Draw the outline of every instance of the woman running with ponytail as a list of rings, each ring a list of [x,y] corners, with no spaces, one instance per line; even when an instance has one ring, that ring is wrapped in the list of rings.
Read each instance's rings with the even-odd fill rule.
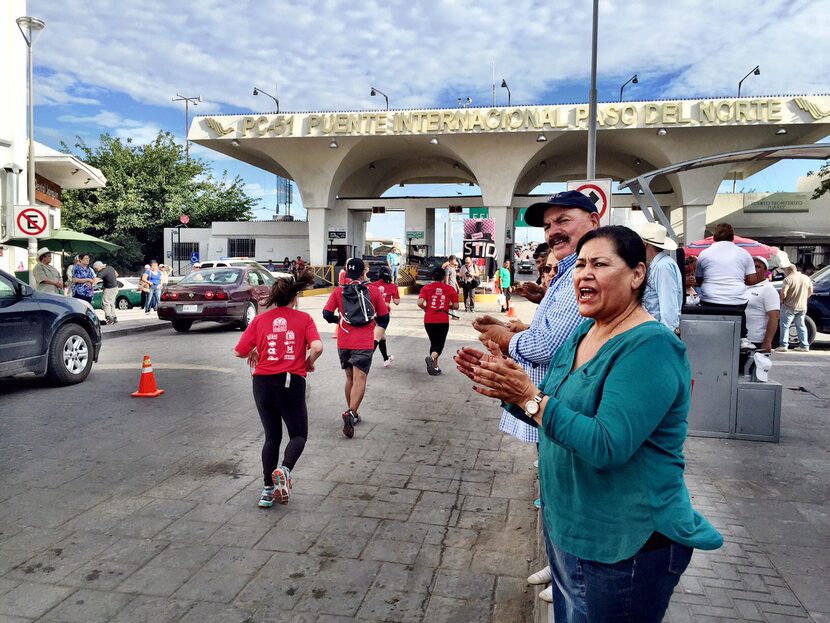
[[[308,419],[305,399],[306,373],[314,371],[314,364],[324,348],[313,320],[307,313],[294,309],[298,293],[312,285],[314,281],[313,274],[306,270],[293,278],[277,278],[268,296],[261,302],[263,307],[277,306],[256,316],[244,332],[234,350],[237,357],[246,358],[253,369],[253,394],[265,434],[262,455],[264,485],[258,505],[262,508],[271,508],[275,500],[282,504],[287,504],[292,486],[291,473],[304,448],[308,432]],[[284,420],[289,439],[284,452],[282,463],[278,461]]]

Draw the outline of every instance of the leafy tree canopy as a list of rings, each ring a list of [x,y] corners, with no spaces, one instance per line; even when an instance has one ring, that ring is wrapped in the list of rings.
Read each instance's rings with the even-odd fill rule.
[[[63,143],[63,150],[100,169],[108,180],[104,188],[68,190],[62,194],[62,222],[68,227],[122,245],[122,249],[101,259],[124,272],[137,269],[152,256],[163,261],[164,228],[179,225],[181,214],[190,216],[189,227],[209,227],[212,221],[247,221],[253,218],[252,210],[260,200],[248,196],[243,189],[243,180],[238,176],[230,180],[225,172],[219,180],[211,175],[206,162],[197,158],[186,159],[185,148],[175,142],[172,133],[160,132],[150,144],[139,145],[105,134],[101,135],[97,146],[91,147],[78,137],[73,149]]]
[[[812,196],[812,199],[816,199],[828,192],[830,192],[830,162],[826,162],[816,173],[810,172],[809,175],[818,175],[820,179],[820,183],[816,188]]]

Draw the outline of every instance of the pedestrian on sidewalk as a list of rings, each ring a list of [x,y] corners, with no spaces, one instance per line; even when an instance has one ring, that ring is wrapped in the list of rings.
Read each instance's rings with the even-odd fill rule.
[[[119,273],[112,267],[99,260],[94,263],[93,267],[97,274],[98,278],[102,280],[102,306],[105,317],[105,324],[109,325],[117,323],[116,308],[115,303],[117,298],[118,286],[117,278]]]
[[[337,344],[340,363],[346,377],[345,394],[347,409],[341,415],[343,422],[343,433],[348,439],[354,436],[354,425],[361,421],[359,409],[365,394],[367,379],[374,352],[374,330],[377,325],[385,327],[389,318],[389,310],[378,289],[369,286],[366,275],[368,268],[360,258],[349,258],[345,266],[348,283],[337,286],[330,296],[322,311],[323,318],[329,323],[338,324]]]
[[[73,275],[75,266],[77,266],[79,262],[79,257],[77,254],[73,256],[73,262],[66,267],[65,273],[66,277],[65,282],[65,287],[66,289],[65,293],[67,297],[73,297]]]
[[[370,285],[377,288],[390,311],[390,320],[391,318],[391,304],[399,305],[400,301],[400,296],[398,288],[394,280],[392,270],[387,266],[382,266],[378,272],[378,279]],[[375,348],[380,350],[383,360],[383,367],[389,367],[394,361],[394,356],[388,354],[386,339],[386,332],[388,325],[384,327],[378,324],[375,328]]]
[[[157,260],[152,259],[150,263],[150,267],[142,276],[141,281],[149,285],[149,289],[147,293],[147,300],[144,308],[145,314],[149,314],[150,310],[156,310],[159,300],[162,277],[162,272],[159,268]]]
[[[424,312],[424,326],[430,342],[430,353],[425,358],[427,373],[432,376],[437,376],[442,373],[439,363],[439,356],[442,354],[449,328],[450,311],[459,309],[458,295],[457,290],[445,283],[445,270],[437,266],[433,271],[433,282],[423,287],[420,292],[417,304]]]
[[[641,305],[646,282],[646,248],[637,234],[624,226],[608,226],[593,231],[580,238],[574,280],[580,314],[587,318],[557,351],[542,383],[538,387],[518,364],[503,357],[495,342],[488,353],[465,347],[456,359],[460,370],[476,383],[475,391],[506,403],[512,414],[540,427],[540,485],[545,503],[543,513],[553,548],[549,555],[553,580],[554,619],[560,623],[618,620],[657,623],[663,619],[675,586],[691,560],[693,549],[714,550],[724,544],[721,534],[693,507],[684,479],[684,449],[691,390],[691,369],[684,344],[664,325],[655,321]]]
[[[757,275],[762,276],[762,281],[747,288],[749,299],[746,310],[748,338],[758,350],[770,353],[774,345],[775,336],[779,329],[780,311],[780,301],[779,294],[767,277],[769,270],[768,260],[762,257],[753,257]]]
[[[458,272],[458,276],[460,280],[463,293],[465,312],[475,312],[475,290],[480,284],[480,273],[479,268],[471,256],[465,256],[461,267]]]
[[[52,260],[52,253],[47,247],[43,247],[37,250],[38,261],[33,270],[33,275],[35,282],[35,289],[42,292],[59,295],[63,295],[63,283],[60,272],[51,264]]]
[[[787,352],[789,341],[789,331],[791,324],[795,324],[799,345],[792,350],[805,353],[809,351],[809,342],[805,319],[808,300],[813,292],[812,280],[806,275],[798,271],[797,267],[793,265],[785,254],[779,253],[781,266],[784,270],[785,276],[779,295],[781,304],[780,313],[780,345],[775,351],[780,352]]]
[[[496,287],[499,294],[499,300],[501,307],[501,312],[508,312],[510,307],[511,273],[511,263],[509,259],[505,259],[501,268],[498,269],[495,278]]]
[[[636,230],[645,244],[647,261],[647,284],[643,300],[644,307],[657,321],[662,323],[675,332],[679,330],[680,313],[684,300],[684,280],[676,261],[669,255],[668,251],[675,251],[678,247],[677,243],[668,236],[666,228],[659,223],[646,223]]]
[[[72,297],[85,301],[91,305],[94,293],[93,286],[97,282],[94,270],[89,266],[90,258],[90,254],[85,252],[78,255],[78,263],[73,266],[72,273]]]
[[[262,461],[264,484],[258,504],[262,508],[271,508],[275,500],[283,505],[288,503],[292,487],[292,472],[303,451],[308,435],[308,421],[306,399],[306,374],[315,370],[315,363],[324,349],[314,322],[309,314],[295,309],[298,293],[312,286],[315,279],[310,271],[306,271],[294,279],[276,279],[262,306],[271,308],[256,316],[244,332],[234,350],[236,357],[246,358],[253,369],[252,376],[253,394],[265,434],[261,457]],[[280,463],[279,456],[284,421],[289,438]]]

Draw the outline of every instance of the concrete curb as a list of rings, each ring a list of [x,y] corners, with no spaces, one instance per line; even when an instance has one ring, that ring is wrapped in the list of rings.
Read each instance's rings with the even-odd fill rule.
[[[172,324],[165,321],[157,321],[159,322],[134,324],[130,326],[107,328],[102,327],[102,339],[122,337],[133,334],[161,330],[167,328],[172,328]]]

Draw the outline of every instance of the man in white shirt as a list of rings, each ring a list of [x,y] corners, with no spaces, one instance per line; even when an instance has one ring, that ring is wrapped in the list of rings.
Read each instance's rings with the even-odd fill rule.
[[[760,351],[769,352],[773,349],[773,339],[778,328],[780,313],[780,301],[778,293],[767,278],[769,268],[767,260],[761,257],[753,257],[756,273],[763,281],[747,287],[748,301],[745,313],[747,325],[748,338]]]
[[[695,271],[696,282],[701,288],[700,305],[707,307],[722,307],[746,309],[748,298],[746,286],[756,284],[761,280],[756,273],[752,258],[746,250],[734,244],[734,230],[729,223],[722,223],[716,226],[713,236],[714,244],[700,253]],[[751,347],[747,339],[746,315],[742,313],[741,329],[742,347]]]

